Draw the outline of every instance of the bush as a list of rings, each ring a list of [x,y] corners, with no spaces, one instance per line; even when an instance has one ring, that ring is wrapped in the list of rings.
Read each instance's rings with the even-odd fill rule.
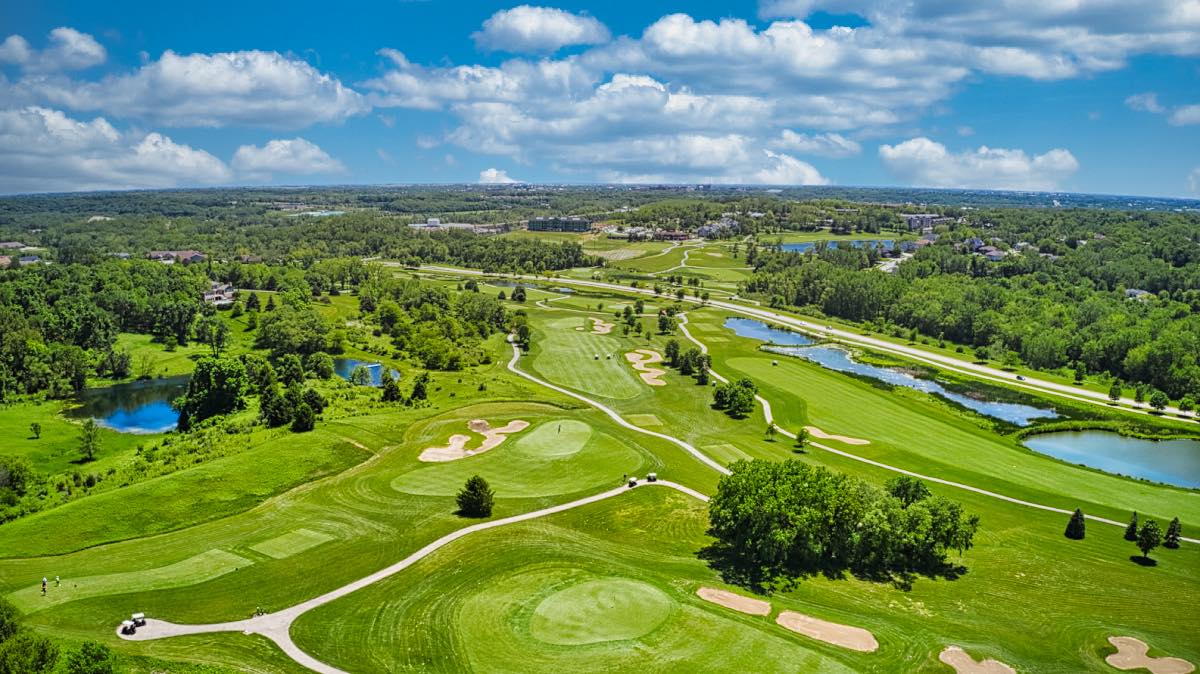
[[[307,432],[313,430],[315,423],[315,415],[312,408],[306,403],[301,402],[295,409],[292,421],[291,428],[292,432]]]

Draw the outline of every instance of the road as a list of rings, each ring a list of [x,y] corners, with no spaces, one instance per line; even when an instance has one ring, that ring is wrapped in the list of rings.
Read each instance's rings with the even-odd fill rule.
[[[1113,405],[1106,395],[1078,387],[1026,376],[1022,381],[1012,373],[996,368],[891,342],[787,315],[767,309],[724,300],[710,299],[706,304],[696,297],[684,296],[683,301],[695,304],[704,304],[804,332],[808,334],[848,344],[867,347],[877,351],[898,355],[954,372],[1046,395],[1064,398],[1112,409]],[[540,282],[551,281],[556,284],[581,286],[609,291],[657,296],[652,289],[638,288],[598,281],[555,277],[548,279],[532,275],[507,275],[504,277]],[[430,265],[420,267],[426,271],[459,275],[484,276],[483,271]],[[1122,397],[1119,402],[1123,411],[1147,415],[1155,415],[1132,399]],[[1167,415],[1178,415],[1182,412],[1174,407],[1168,407],[1162,412]]]

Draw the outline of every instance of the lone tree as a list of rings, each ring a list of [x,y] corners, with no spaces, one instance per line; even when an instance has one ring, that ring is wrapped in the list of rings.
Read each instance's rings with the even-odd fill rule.
[[[801,427],[796,431],[795,438],[795,447],[802,449],[807,446],[810,434],[807,427]]]
[[[888,493],[902,502],[902,506],[906,508],[931,496],[929,488],[922,480],[909,476],[902,475],[888,481],[885,486]]]
[[[1178,549],[1181,536],[1181,524],[1177,516],[1169,524],[1163,542],[1163,546],[1167,548],[1174,549]]]
[[[456,499],[460,514],[467,517],[488,517],[492,514],[494,499],[494,493],[485,479],[477,475],[468,479],[464,487],[457,495]]]
[[[1149,559],[1149,552],[1160,545],[1162,542],[1162,532],[1160,527],[1156,521],[1152,520],[1147,520],[1141,527],[1137,535],[1136,543],[1144,558]]]
[[[1169,405],[1169,397],[1163,392],[1159,390],[1155,390],[1151,395],[1149,401],[1151,407],[1156,410],[1161,412],[1163,410]]]
[[[1071,517],[1065,531],[1065,537],[1075,540],[1082,540],[1085,536],[1085,519],[1081,509],[1077,508]]]
[[[1118,401],[1122,392],[1122,386],[1120,380],[1114,380],[1110,386],[1108,394],[1109,399],[1114,402]]]
[[[399,402],[402,398],[402,394],[396,380],[389,374],[384,375],[381,390],[381,400],[384,402]]]
[[[81,426],[79,442],[79,450],[85,461],[92,461],[96,453],[99,449],[99,427],[94,420],[89,418],[83,422]]]
[[[35,440],[36,439],[40,439],[40,436],[42,428],[40,423],[36,422],[32,422],[30,425],[30,430]]]
[[[1131,520],[1125,531],[1124,538],[1128,541],[1136,541],[1138,536],[1138,519],[1137,514],[1135,511],[1132,515]]]
[[[363,365],[358,365],[352,370],[350,380],[353,385],[358,386],[370,386],[373,382],[373,380],[370,369]]]
[[[664,356],[669,366],[676,367],[679,365],[680,349],[680,344],[678,340],[672,339],[667,341],[664,351]]]

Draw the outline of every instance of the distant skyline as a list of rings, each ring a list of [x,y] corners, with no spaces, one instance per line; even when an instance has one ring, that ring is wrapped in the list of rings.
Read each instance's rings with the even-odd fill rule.
[[[0,9],[0,193],[271,184],[588,182],[883,186],[1036,190],[1195,198],[1200,196],[1200,3],[1195,0],[942,2],[938,0],[773,0],[715,3],[558,2],[544,5],[406,0],[348,6],[300,1],[278,6],[218,0],[190,5],[138,2],[103,4],[44,0]]]

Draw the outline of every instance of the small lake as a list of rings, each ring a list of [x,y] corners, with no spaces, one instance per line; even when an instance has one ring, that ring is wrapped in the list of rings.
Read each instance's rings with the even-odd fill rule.
[[[1110,473],[1119,474],[1192,489],[1200,488],[1200,440],[1190,439],[1152,440],[1128,437],[1109,431],[1089,430],[1085,431],[1057,432],[1033,435],[1024,440],[1023,444],[1034,451],[1071,463],[1080,464]]]
[[[384,369],[381,363],[366,361],[350,358],[334,358],[334,371],[336,375],[348,381],[350,380],[353,372],[357,367],[362,366],[366,367],[371,375],[371,386],[381,386]],[[395,370],[389,369],[391,376],[395,379],[399,379],[400,374]]]
[[[190,376],[183,375],[174,377],[140,381],[84,390],[75,397],[80,406],[67,412],[67,416],[80,419],[93,418],[98,425],[120,432],[139,434],[164,433],[176,429],[179,413],[171,407],[171,401],[185,393]]]
[[[758,320],[739,318],[729,318],[724,325],[739,335],[773,343],[767,350],[785,355],[803,358],[831,370],[865,376],[891,385],[902,386],[945,398],[983,415],[1003,420],[1018,426],[1027,426],[1037,419],[1058,417],[1053,409],[1038,408],[1029,405],[986,400],[951,391],[936,381],[921,379],[899,369],[881,367],[858,362],[844,349],[828,346],[808,346],[814,342],[805,336],[776,329]],[[789,343],[778,340],[788,337],[797,340]]]
[[[760,340],[772,344],[790,346],[805,346],[813,344],[813,340],[802,334],[773,327],[759,320],[744,318],[729,318],[725,321],[724,326],[733,330],[737,335]]]
[[[845,241],[829,240],[824,242],[828,248],[836,249],[843,244],[847,244],[849,248],[857,249],[862,248],[867,248],[871,249],[878,248],[889,250],[894,246],[894,240],[857,240]],[[781,249],[787,252],[793,252],[804,253],[815,250],[818,242],[804,242],[802,243],[796,243],[782,244]]]

